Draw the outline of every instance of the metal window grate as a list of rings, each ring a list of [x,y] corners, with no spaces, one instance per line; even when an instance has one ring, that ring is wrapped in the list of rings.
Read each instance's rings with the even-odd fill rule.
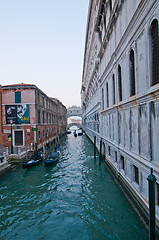
[[[137,184],[139,184],[139,170],[135,165],[134,167],[134,179]]]
[[[159,83],[159,39],[158,22],[156,18],[155,21],[154,19],[151,25],[151,31],[152,47],[152,85],[154,85],[158,83]]]
[[[134,52],[132,49],[130,52],[130,96],[136,95],[135,94],[135,65],[134,56]]]
[[[156,204],[159,205],[159,184],[157,182],[156,185]]]
[[[121,67],[119,64],[118,69],[118,74],[119,88],[119,101],[122,101],[122,80],[121,71]]]

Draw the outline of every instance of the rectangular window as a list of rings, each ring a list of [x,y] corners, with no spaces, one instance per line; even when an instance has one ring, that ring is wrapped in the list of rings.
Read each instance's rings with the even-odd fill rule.
[[[46,118],[46,123],[48,123],[48,112],[46,116],[47,120]]]
[[[115,162],[117,162],[117,152],[115,150]]]
[[[155,85],[155,84],[159,83],[159,63],[158,65],[159,61],[159,26],[157,18],[156,20],[155,18],[151,24],[151,39],[152,55],[152,80],[151,85]]]
[[[111,154],[111,150],[109,145],[108,147],[108,151],[109,157]]]
[[[15,92],[15,103],[21,103],[21,92]]]
[[[104,89],[102,87],[102,110],[104,110]]]
[[[40,104],[40,96],[38,92],[38,104]]]
[[[113,99],[113,104],[115,104],[115,77],[113,73],[112,83],[113,87],[112,85],[113,91],[113,95],[112,93]]]
[[[118,77],[119,91],[119,101],[122,101],[122,80],[121,67],[122,66],[118,65]]]
[[[156,203],[159,207],[159,184],[157,182],[156,185]]]
[[[42,105],[44,108],[44,97],[42,97]]]
[[[135,165],[134,167],[134,180],[138,185],[139,183],[139,170]]]
[[[41,137],[41,132],[39,130],[39,140]]]
[[[121,169],[125,170],[125,163],[124,156],[121,155]]]
[[[45,123],[45,113],[43,111],[43,123]]]
[[[108,83],[106,83],[106,93],[107,103],[107,107],[109,107],[109,94],[108,87]]]
[[[38,110],[38,123],[39,125],[41,121],[40,118],[40,110]]]
[[[135,85],[135,65],[134,52],[132,49],[130,52],[130,96],[132,96],[136,94]]]

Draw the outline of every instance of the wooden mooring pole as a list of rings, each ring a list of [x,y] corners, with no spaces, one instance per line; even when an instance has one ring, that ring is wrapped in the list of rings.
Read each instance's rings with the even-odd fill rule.
[[[94,136],[94,159],[96,156],[96,136]]]
[[[156,238],[156,232],[155,227],[156,229],[156,224],[155,217],[156,219],[155,212],[155,187],[156,179],[154,175],[153,174],[153,168],[151,168],[151,173],[148,177],[147,179],[149,183],[149,240],[155,240]]]

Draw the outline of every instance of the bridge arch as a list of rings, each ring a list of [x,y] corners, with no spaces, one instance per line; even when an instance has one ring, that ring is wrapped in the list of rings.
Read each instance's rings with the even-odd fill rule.
[[[71,123],[67,125],[67,129],[71,128],[73,126],[77,126],[80,130],[82,128],[81,124],[75,123]]]

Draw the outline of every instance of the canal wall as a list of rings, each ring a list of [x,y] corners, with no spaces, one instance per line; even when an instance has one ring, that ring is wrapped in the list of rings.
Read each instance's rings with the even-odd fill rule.
[[[117,168],[110,160],[106,155],[106,153],[100,152],[100,144],[99,137],[97,137],[96,146],[96,152],[98,152],[98,154],[102,154],[102,159],[104,159],[106,166],[107,169],[111,174],[116,182],[119,186],[122,191],[136,212],[140,217],[142,221],[146,227],[147,229],[149,226],[149,206],[148,201],[145,201],[145,200],[136,190],[133,186],[133,184],[130,184],[128,180],[123,175],[121,171],[117,169]],[[92,131],[87,130],[89,131],[85,132],[86,135],[95,147],[94,142],[94,140],[92,132]],[[156,218],[156,233],[159,238],[159,221],[157,217]],[[148,187],[148,180],[147,182],[147,189]],[[88,132],[92,134],[88,135]]]

